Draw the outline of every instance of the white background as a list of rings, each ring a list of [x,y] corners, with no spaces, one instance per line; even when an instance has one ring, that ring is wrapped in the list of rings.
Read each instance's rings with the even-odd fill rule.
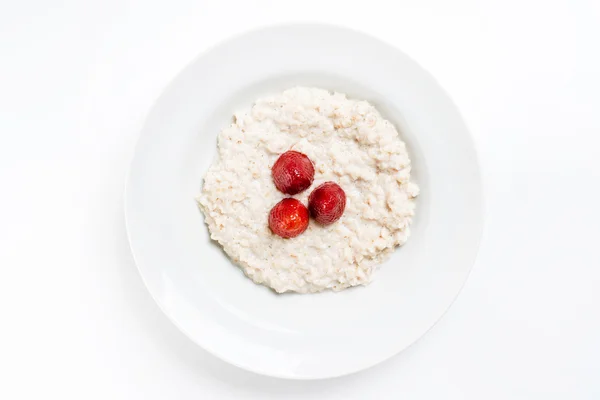
[[[600,3],[596,0],[440,0],[296,1],[170,0],[16,1],[0,0],[0,361],[0,399],[138,399],[600,399]],[[440,323],[419,342],[392,360],[358,374],[332,380],[306,382],[271,379],[240,370],[208,355],[175,329],[152,301],[139,278],[128,249],[122,213],[122,195],[126,172],[145,113],[173,76],[203,50],[229,36],[258,26],[289,21],[325,21],[366,31],[399,47],[432,73],[456,101],[472,131],[480,153],[487,198],[486,227],[478,260],[461,295]]]

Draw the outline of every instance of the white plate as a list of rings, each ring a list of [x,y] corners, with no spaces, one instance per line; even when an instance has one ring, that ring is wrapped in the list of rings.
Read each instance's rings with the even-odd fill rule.
[[[258,30],[230,40],[201,55],[169,85],[150,112],[141,135],[126,187],[125,213],[132,251],[146,286],[167,316],[191,339],[210,352],[234,365],[263,374],[287,378],[312,379],[338,376],[368,368],[405,349],[431,328],[448,308],[464,284],[475,258],[483,222],[480,174],[473,143],[456,107],[432,77],[399,50],[361,33],[337,27],[317,25],[291,25]],[[202,177],[216,153],[216,136],[230,121],[235,110],[247,108],[260,96],[296,85],[319,86],[372,102],[387,119],[395,123],[407,143],[413,163],[414,176],[421,188],[411,238],[376,273],[373,284],[336,293],[329,292],[315,295],[278,294],[251,282],[227,259],[218,246],[210,242],[206,226],[193,198],[200,192]]]

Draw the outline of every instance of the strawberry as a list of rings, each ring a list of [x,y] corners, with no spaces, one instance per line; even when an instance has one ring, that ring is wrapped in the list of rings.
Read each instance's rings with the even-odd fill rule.
[[[344,190],[337,184],[333,182],[325,182],[312,191],[309,197],[309,210],[312,217],[319,223],[323,225],[328,225],[338,220],[342,215],[344,211],[346,203],[346,196]]]
[[[274,183],[278,190],[289,195],[294,195],[303,191],[308,188],[312,184],[314,177],[314,167],[312,162],[305,154],[292,150],[284,153],[278,158],[272,168],[272,175]]]
[[[273,233],[283,238],[292,238],[297,236],[304,232],[307,229],[309,221],[309,213],[307,208],[298,200],[291,198],[285,198],[274,206],[269,213],[269,226]]]

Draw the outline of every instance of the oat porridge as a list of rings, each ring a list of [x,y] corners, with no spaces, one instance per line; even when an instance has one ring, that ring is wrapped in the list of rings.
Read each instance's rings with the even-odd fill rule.
[[[388,258],[395,248],[405,243],[410,233],[409,229],[419,189],[410,179],[411,164],[405,145],[394,126],[383,118],[374,107],[365,101],[350,99],[343,94],[315,88],[295,87],[280,94],[259,99],[248,112],[236,114],[232,125],[222,130],[218,137],[218,156],[205,174],[202,191],[197,200],[202,211],[212,239],[218,242],[229,256],[254,282],[268,286],[279,292],[313,293],[329,289],[336,291],[370,282],[378,265]],[[303,218],[309,218],[302,208],[309,205],[310,194],[329,185],[339,187],[345,195],[340,214],[323,224],[312,219],[287,238],[279,236],[271,225],[272,212],[282,203],[295,207]],[[284,193],[274,183],[274,165],[282,155],[290,151],[307,156],[314,167],[310,181],[303,182],[301,191],[292,195]],[[309,207],[314,218],[314,207]]]

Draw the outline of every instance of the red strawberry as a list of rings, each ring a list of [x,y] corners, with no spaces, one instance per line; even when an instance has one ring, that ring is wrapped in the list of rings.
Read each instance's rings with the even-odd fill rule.
[[[328,225],[338,220],[342,215],[344,211],[346,203],[346,196],[344,190],[337,184],[333,182],[325,182],[312,191],[309,197],[309,209],[312,216],[317,222],[323,225]]]
[[[312,183],[314,178],[314,167],[311,161],[305,154],[295,151],[287,151],[281,155],[272,167],[272,174],[274,183],[278,190],[289,195],[293,195],[301,192],[308,188]]]
[[[297,236],[304,232],[307,229],[309,221],[309,213],[307,208],[298,200],[291,198],[285,198],[274,206],[269,213],[269,226],[273,233],[283,238],[292,238]]]

